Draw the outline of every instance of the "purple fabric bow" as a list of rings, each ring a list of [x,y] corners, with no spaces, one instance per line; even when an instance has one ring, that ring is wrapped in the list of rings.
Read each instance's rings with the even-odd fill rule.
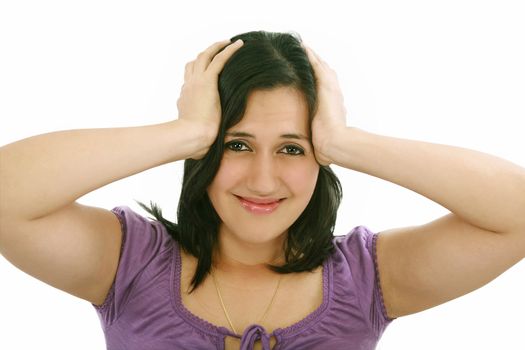
[[[250,325],[246,330],[241,340],[240,350],[252,350],[256,340],[261,339],[263,350],[270,350],[270,338],[263,326],[257,325]]]

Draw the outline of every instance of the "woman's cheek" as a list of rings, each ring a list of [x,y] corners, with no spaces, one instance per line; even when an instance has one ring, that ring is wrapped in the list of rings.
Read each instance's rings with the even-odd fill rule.
[[[312,194],[316,184],[319,171],[319,167],[317,163],[307,162],[300,164],[297,163],[291,164],[286,167],[285,175],[286,181],[289,185],[300,191],[311,192]]]
[[[247,166],[245,161],[238,159],[233,159],[235,158],[225,156],[222,160],[217,175],[216,173],[216,177],[222,184],[225,180],[227,182],[231,182],[236,179],[243,175]]]

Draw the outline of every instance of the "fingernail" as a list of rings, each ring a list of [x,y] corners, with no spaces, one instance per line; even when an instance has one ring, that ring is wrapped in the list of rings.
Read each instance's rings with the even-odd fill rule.
[[[235,43],[236,44],[243,44],[243,43],[242,39],[238,39]]]

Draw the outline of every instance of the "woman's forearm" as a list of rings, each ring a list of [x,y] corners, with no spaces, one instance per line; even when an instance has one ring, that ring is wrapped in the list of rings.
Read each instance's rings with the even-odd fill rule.
[[[200,149],[209,145],[209,136],[191,123],[178,120],[160,124],[134,127],[68,130],[49,133],[35,136],[0,147],[0,220],[29,220],[44,216],[74,201],[80,197],[96,189],[113,182],[159,165],[187,158]]]
[[[506,160],[481,152],[453,146],[410,140],[378,135],[353,127],[348,127],[336,136],[327,151],[334,164],[371,175],[391,182],[416,192],[438,203],[471,224],[497,233],[512,232],[525,229],[525,169]]]

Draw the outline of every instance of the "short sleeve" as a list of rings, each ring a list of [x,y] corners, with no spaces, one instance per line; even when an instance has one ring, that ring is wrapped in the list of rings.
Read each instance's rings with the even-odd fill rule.
[[[389,318],[387,314],[380,283],[380,277],[377,262],[377,242],[378,234],[373,232],[365,226],[357,226],[347,235],[338,237],[337,243],[348,263],[354,286],[359,304],[365,318],[373,329],[380,335],[386,327],[395,318]]]
[[[107,327],[113,323],[120,315],[126,306],[133,288],[138,282],[142,273],[155,258],[163,251],[168,248],[169,243],[166,239],[167,235],[162,224],[156,221],[152,221],[136,213],[126,206],[115,207],[111,210],[117,217],[120,222],[122,233],[122,242],[119,261],[116,275],[113,283],[103,304],[99,306],[92,304],[95,308],[102,323],[103,327]]]

